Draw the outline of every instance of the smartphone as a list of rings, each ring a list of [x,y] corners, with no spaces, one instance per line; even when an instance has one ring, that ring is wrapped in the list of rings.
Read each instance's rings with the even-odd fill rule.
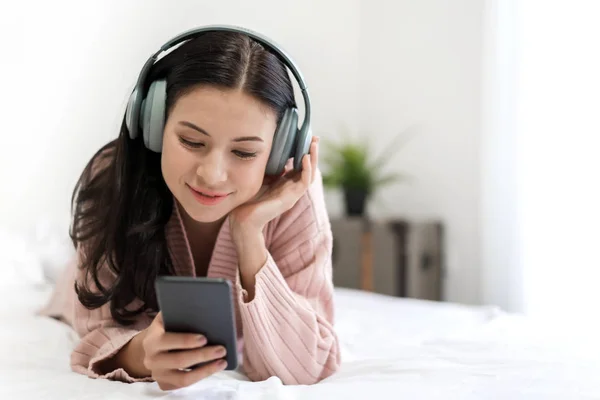
[[[159,276],[155,283],[158,303],[163,317],[165,331],[169,332],[192,333],[203,334],[207,339],[207,345],[223,345],[226,349],[227,353],[225,358],[227,362],[226,370],[234,370],[238,367],[236,326],[232,295],[231,281],[225,279],[217,278],[170,276]],[[201,363],[190,367],[195,368],[205,364]]]

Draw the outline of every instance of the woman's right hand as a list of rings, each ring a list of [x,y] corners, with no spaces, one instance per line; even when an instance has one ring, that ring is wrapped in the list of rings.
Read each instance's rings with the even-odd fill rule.
[[[217,372],[224,370],[227,364],[224,358],[226,354],[225,348],[221,346],[206,346],[206,338],[201,335],[189,333],[179,333],[165,332],[162,314],[159,312],[149,327],[145,329],[141,344],[144,356],[143,361],[144,367],[150,372],[152,377],[162,390],[172,390],[188,386]],[[204,365],[188,370],[194,364],[210,362]]]

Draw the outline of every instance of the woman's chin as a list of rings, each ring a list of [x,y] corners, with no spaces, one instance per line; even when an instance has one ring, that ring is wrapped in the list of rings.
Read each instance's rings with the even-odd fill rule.
[[[215,210],[217,209],[207,209],[201,206],[196,206],[191,210],[187,210],[188,215],[195,221],[199,223],[212,223],[221,222],[224,220],[231,210],[229,208],[225,209]]]

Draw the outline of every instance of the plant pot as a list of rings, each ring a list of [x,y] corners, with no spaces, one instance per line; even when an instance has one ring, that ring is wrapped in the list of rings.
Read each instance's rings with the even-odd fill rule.
[[[349,216],[363,216],[365,212],[365,208],[367,197],[366,191],[359,189],[346,188],[344,191],[344,197],[345,201],[346,213]]]

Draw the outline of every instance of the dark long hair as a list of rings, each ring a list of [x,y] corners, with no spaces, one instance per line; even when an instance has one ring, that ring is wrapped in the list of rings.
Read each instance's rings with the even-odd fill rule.
[[[95,309],[109,302],[112,316],[120,324],[128,326],[139,313],[158,310],[154,286],[156,276],[173,273],[172,262],[168,251],[164,228],[173,211],[173,198],[162,176],[159,154],[146,150],[140,134],[134,141],[129,138],[127,127],[123,121],[118,139],[107,144],[94,155],[85,168],[75,187],[72,198],[73,217],[70,232],[74,245],[79,247],[81,261],[79,266],[84,272],[84,278],[75,283],[75,290],[81,303],[89,309]],[[292,84],[285,66],[279,57],[245,35],[232,32],[209,32],[180,46],[158,61],[152,69],[149,80],[165,76],[167,81],[167,117],[178,98],[200,85],[209,85],[223,88],[240,89],[252,95],[276,112],[279,122],[286,107],[295,106]],[[142,300],[137,310],[128,307],[137,299]],[[106,285],[106,275],[114,278]]]

